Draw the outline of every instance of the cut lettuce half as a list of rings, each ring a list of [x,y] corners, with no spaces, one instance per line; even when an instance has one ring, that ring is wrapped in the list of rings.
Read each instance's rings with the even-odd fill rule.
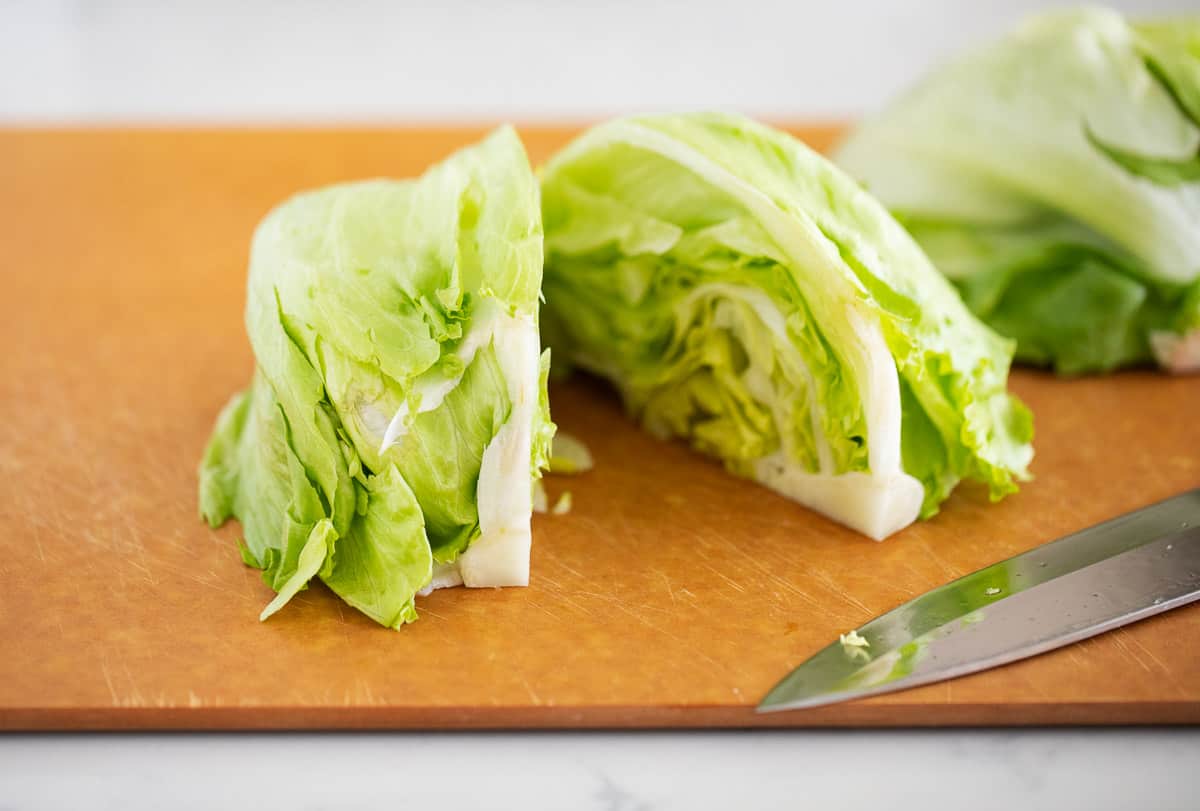
[[[1013,344],[982,325],[887,211],[842,172],[793,138],[738,116],[692,113],[616,120],[589,131],[551,160],[544,170],[542,187],[547,256],[543,324],[557,355],[615,382],[631,412],[655,435],[685,437],[697,448],[723,460],[726,466],[878,540],[935,511],[957,482],[967,477],[985,483],[996,498],[1014,490],[1032,455],[1030,413],[1005,390]]]
[[[1134,25],[1107,9],[1087,9],[1036,16],[1007,38],[940,69],[876,117],[856,128],[834,157],[900,218],[938,267],[959,286],[969,306],[997,330],[1018,340],[1017,358],[1070,374],[1100,371],[1153,360],[1170,371],[1200,371],[1200,17]]]
[[[277,596],[262,613],[265,620],[317,576],[345,601],[387,627],[397,627],[416,618],[413,595],[434,587],[525,585],[528,581],[533,483],[548,460],[552,432],[546,390],[549,357],[540,350],[538,318],[543,241],[536,184],[520,141],[508,127],[432,168],[417,181],[379,180],[341,185],[299,195],[270,213],[255,233],[250,264],[246,326],[258,365],[252,384],[222,412],[200,468],[200,509],[214,527],[236,516],[244,531],[243,559],[260,569]]]

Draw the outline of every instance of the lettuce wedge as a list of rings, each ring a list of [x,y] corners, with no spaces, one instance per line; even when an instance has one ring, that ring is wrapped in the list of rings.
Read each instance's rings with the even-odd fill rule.
[[[301,194],[272,211],[255,232],[250,262],[246,325],[257,363],[252,383],[221,413],[199,470],[201,513],[214,527],[235,516],[244,530],[243,559],[259,569],[278,596],[263,611],[264,620],[317,576],[344,600],[385,626],[397,627],[416,618],[414,595],[432,587],[525,585],[528,578],[533,483],[548,460],[552,432],[546,390],[549,354],[541,354],[538,321],[542,260],[542,235],[536,182],[516,133],[505,127],[432,168],[417,181],[377,180],[341,185]]]
[[[900,225],[869,194],[825,159],[783,133],[730,114],[639,116],[592,128],[544,167],[542,189],[546,245],[544,329],[558,357],[614,381],[631,413],[654,435],[684,437],[740,475],[748,477],[879,540],[921,517],[931,516],[961,478],[980,480],[996,498],[1014,490],[1031,457],[1031,415],[1005,388],[1013,342],[996,335],[975,318]]]

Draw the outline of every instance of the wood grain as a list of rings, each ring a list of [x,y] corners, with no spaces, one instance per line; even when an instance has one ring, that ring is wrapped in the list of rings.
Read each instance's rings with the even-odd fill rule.
[[[370,175],[406,176],[483,133],[477,129],[391,131],[9,131],[0,133],[0,348],[0,728],[178,728],[889,725],[1200,722],[1200,604],[1039,657],[956,681],[801,713],[755,716],[752,706],[778,677],[838,634],[942,582],[1068,532],[1200,484],[1200,378],[1174,379],[1144,371],[1072,382],[1021,371],[1012,384],[1037,414],[1037,480],[1000,505],[990,505],[978,488],[960,488],[939,516],[878,545],[723,471],[677,444],[659,443],[629,426],[612,394],[595,382],[580,381],[553,390],[555,420],[590,443],[598,464],[587,476],[550,481],[551,496],[572,489],[576,508],[566,517],[537,516],[531,588],[438,592],[418,603],[423,619],[399,633],[382,629],[315,586],[266,624],[255,619],[271,594],[235,551],[236,524],[212,532],[197,519],[195,467],[218,408],[249,378],[253,362],[241,323],[248,239],[257,220],[277,201],[301,188]],[[566,140],[569,130],[522,130],[535,161]],[[833,128],[803,132],[817,146],[828,144]]]

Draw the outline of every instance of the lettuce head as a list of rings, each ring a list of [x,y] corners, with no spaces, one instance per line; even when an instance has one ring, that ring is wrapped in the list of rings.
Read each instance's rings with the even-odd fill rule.
[[[851,134],[834,158],[896,213],[935,263],[960,289],[968,305],[997,330],[1017,340],[1017,359],[1071,374],[1102,371],[1149,361],[1176,372],[1200,370],[1200,17],[1132,24],[1113,11],[1095,8],[1038,15],[1006,38],[943,67]]]

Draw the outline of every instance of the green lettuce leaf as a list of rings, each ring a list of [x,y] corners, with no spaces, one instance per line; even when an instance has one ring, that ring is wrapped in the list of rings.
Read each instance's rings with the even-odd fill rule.
[[[1200,335],[1195,335],[1187,311],[1200,279],[1200,17],[1134,25],[1107,9],[1087,9],[1036,16],[1008,38],[943,67],[851,134],[834,158],[867,185],[903,222],[939,268],[959,286],[971,308],[997,330],[1018,340],[1017,358],[1068,374],[1105,371],[1154,359],[1174,372],[1200,368]]]
[[[271,213],[256,231],[251,258],[245,322],[257,362],[254,381],[222,411],[200,467],[200,512],[214,527],[233,516],[243,523],[242,559],[261,569],[277,596],[262,613],[265,620],[317,576],[345,601],[387,627],[397,627],[416,618],[414,595],[440,585],[522,585],[527,582],[532,484],[547,460],[553,431],[546,398],[546,371],[537,329],[542,257],[542,238],[537,186],[517,135],[507,127],[435,166],[417,181],[366,181],[300,194]]]
[[[610,122],[588,132],[549,162],[543,173],[543,215],[546,231],[545,321],[557,356],[614,381],[631,412],[655,435],[685,437],[697,448],[721,459],[731,471],[755,479],[873,537],[882,538],[922,516],[931,516],[959,480],[969,477],[987,484],[995,498],[1012,491],[1031,457],[1029,413],[1005,390],[1012,345],[980,324],[899,224],[849,177],[792,138],[738,116],[700,114],[645,117]]]

